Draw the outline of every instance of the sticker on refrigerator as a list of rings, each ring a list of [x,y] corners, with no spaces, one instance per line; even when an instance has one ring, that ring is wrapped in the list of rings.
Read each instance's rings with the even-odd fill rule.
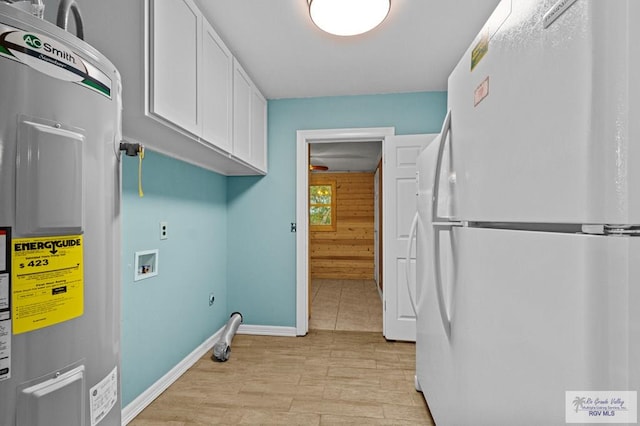
[[[489,92],[489,77],[487,77],[477,87],[474,92],[474,107],[478,105],[479,104],[488,96]]]
[[[474,41],[473,48],[471,52],[471,65],[470,70],[473,71],[474,69],[481,61],[485,57],[489,50],[489,46],[490,42],[512,13],[512,1],[500,1],[482,29]]]
[[[22,30],[4,25],[0,25],[0,56],[15,60],[52,77],[62,80],[76,83],[111,98],[111,79],[101,71],[84,60],[68,46],[44,35],[33,32],[26,32]]]
[[[481,33],[479,41],[476,44],[471,53],[471,71],[475,70],[474,69],[486,54],[487,54],[489,46],[489,29],[487,28]]]
[[[116,403],[118,399],[117,365],[104,379],[90,389],[90,408],[91,426],[95,426],[106,416]]]
[[[637,391],[565,391],[565,419],[566,423],[612,423],[637,424]]]
[[[83,251],[83,235],[62,236],[16,239],[12,240],[12,272],[11,299],[14,334],[32,331],[63,322],[81,316],[84,308]]]

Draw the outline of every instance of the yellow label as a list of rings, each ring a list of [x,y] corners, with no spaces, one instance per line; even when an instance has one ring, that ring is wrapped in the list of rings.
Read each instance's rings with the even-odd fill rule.
[[[12,289],[13,333],[18,334],[57,324],[82,315],[84,306],[83,253],[83,235],[16,239],[12,239]]]
[[[486,54],[488,52],[489,44],[489,33],[488,28],[482,33],[478,42],[474,48],[471,53],[471,71],[475,70],[474,69]]]

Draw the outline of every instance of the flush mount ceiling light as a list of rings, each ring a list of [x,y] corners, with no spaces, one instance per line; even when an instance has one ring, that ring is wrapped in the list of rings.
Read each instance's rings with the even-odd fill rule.
[[[317,26],[324,31],[335,35],[344,36],[351,36],[361,34],[371,30],[380,24],[386,17],[390,8],[390,0],[307,0],[311,18],[315,24]]]

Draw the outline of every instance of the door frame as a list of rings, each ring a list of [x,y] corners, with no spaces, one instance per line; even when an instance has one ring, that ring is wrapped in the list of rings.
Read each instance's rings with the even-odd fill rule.
[[[308,315],[309,297],[308,293],[309,279],[309,235],[308,224],[309,220],[308,201],[309,143],[321,143],[381,141],[382,145],[382,153],[384,153],[385,137],[395,135],[395,127],[381,127],[379,128],[357,128],[310,130],[298,130],[296,141],[296,234],[296,334],[300,336],[306,335],[308,331]]]

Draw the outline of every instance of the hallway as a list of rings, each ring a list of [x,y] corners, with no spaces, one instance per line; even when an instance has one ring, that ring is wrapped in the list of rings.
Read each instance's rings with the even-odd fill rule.
[[[374,332],[382,333],[382,305],[380,296],[373,280],[347,280],[313,279],[311,291],[311,312],[309,324],[309,330],[328,330]]]

